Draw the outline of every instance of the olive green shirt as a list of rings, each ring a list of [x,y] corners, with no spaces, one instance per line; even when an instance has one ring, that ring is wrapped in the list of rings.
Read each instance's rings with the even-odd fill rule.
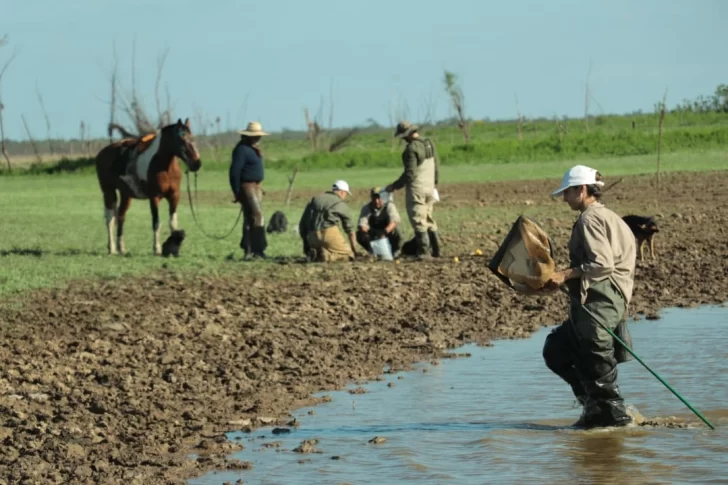
[[[417,138],[407,144],[402,155],[402,161],[404,166],[404,170],[401,176],[393,184],[394,188],[398,190],[413,183],[417,177],[418,167],[427,159],[434,158],[434,174],[428,174],[428,178],[433,177],[435,186],[439,183],[439,158],[437,154],[433,143],[428,139],[423,139]]]
[[[306,207],[299,223],[299,232],[303,235],[310,231],[320,231],[341,223],[343,229],[347,234],[355,231],[354,221],[349,207],[344,200],[332,191],[328,191],[313,198]]]
[[[607,279],[611,280],[621,293],[628,305],[631,300],[633,292],[636,260],[636,245],[634,235],[622,218],[598,201],[588,206],[580,215],[573,227],[569,245],[571,268],[578,267],[583,273],[580,280],[571,280],[579,283],[578,292],[575,286],[569,285],[570,292],[579,294],[582,304],[586,301],[587,291],[594,283]]]

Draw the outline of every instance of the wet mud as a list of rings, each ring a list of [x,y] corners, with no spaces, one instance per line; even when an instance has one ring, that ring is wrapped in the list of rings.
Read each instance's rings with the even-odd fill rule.
[[[269,276],[246,276],[243,265],[239,276],[187,278],[171,272],[117,281],[76,281],[64,289],[36,291],[1,303],[0,315],[0,483],[105,483],[109,484],[180,483],[214,469],[246,469],[250,464],[225,457],[245,445],[227,440],[223,432],[267,426],[285,429],[295,425],[288,411],[324,400],[313,398],[311,393],[344,388],[346,384],[375,378],[385,370],[406,369],[414,362],[448,357],[447,350],[472,341],[486,346],[493,339],[526,337],[542,326],[558,323],[565,317],[566,296],[525,297],[512,292],[486,269],[487,262],[520,212],[533,216],[555,240],[557,265],[567,264],[566,243],[575,214],[548,197],[556,181],[444,186],[439,212],[443,221],[444,257],[431,262],[303,264],[294,261],[272,264]],[[658,319],[662,307],[724,303],[728,294],[728,174],[712,173],[663,175],[659,197],[652,177],[626,179],[608,192],[604,201],[621,214],[655,215],[661,230],[656,239],[657,259],[639,260],[632,317]],[[300,453],[316,452],[316,443],[302,443]],[[447,224],[460,210],[460,222]]]

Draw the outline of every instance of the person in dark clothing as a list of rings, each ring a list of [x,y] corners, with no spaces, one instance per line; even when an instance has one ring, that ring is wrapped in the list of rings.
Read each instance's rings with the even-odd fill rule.
[[[229,173],[230,185],[234,195],[234,202],[241,204],[243,213],[243,227],[240,245],[244,252],[246,259],[255,258],[266,258],[265,251],[267,247],[267,242],[264,224],[264,217],[261,205],[262,197],[262,184],[264,176],[263,158],[258,144],[262,136],[267,136],[269,133],[264,132],[260,123],[254,121],[249,123],[246,129],[239,131],[241,138],[232,153],[232,161]]]
[[[390,201],[386,202],[383,201],[380,187],[376,187],[371,190],[369,203],[362,207],[359,218],[358,229],[356,236],[357,241],[368,253],[372,254],[371,241],[385,237],[389,239],[393,255],[397,254],[401,245],[401,235],[399,230],[399,226],[401,219],[394,202]]]

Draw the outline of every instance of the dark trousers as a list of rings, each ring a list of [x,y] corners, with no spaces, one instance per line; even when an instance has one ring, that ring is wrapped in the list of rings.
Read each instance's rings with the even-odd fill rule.
[[[615,286],[608,279],[595,284],[589,289],[586,302],[583,306],[577,301],[570,304],[569,319],[558,326],[547,336],[543,350],[544,361],[548,368],[560,377],[567,383],[578,400],[583,403],[590,399],[605,412],[616,416],[624,412],[624,406],[617,382],[617,363],[625,360],[621,349],[615,355],[615,346],[620,344],[597,323],[601,322],[621,337],[619,333],[626,334],[626,325],[623,320],[626,312],[624,300]],[[629,345],[629,337],[622,339]],[[591,314],[585,313],[587,308]]]
[[[255,255],[263,255],[267,247],[267,242],[264,224],[264,217],[261,205],[262,195],[262,189],[260,183],[256,182],[243,182],[241,188],[241,200],[243,215],[243,221],[242,238],[240,244],[246,255],[251,253]]]
[[[372,253],[371,242],[372,237],[377,237],[384,234],[384,230],[378,230],[370,228],[369,232],[365,232],[360,229],[356,234],[356,239],[359,245],[361,245],[368,253]],[[392,249],[392,253],[396,254],[399,250],[401,246],[401,234],[398,227],[395,227],[395,230],[391,233],[387,235]]]

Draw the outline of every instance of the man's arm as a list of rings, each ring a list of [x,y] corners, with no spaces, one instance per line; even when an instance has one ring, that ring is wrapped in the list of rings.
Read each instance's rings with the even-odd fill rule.
[[[370,212],[369,208],[369,204],[367,204],[361,209],[359,216],[358,227],[361,231],[365,232],[369,232],[369,227],[368,220]]]
[[[413,148],[414,142],[409,144],[403,153],[402,157],[404,168],[404,170],[400,177],[386,188],[387,192],[392,192],[402,188],[414,179],[414,171],[417,165],[418,158],[417,154]]]
[[[240,200],[241,180],[241,173],[245,163],[245,156],[239,145],[233,150],[232,157],[232,162],[229,174],[230,185],[236,202]]]
[[[341,201],[336,206],[334,209],[341,221],[344,232],[348,234],[349,242],[352,252],[355,256],[357,254],[356,247],[356,239],[354,227],[350,209],[345,202]]]
[[[614,262],[610,242],[606,231],[606,227],[603,221],[593,220],[586,220],[581,225],[580,229],[585,249],[587,262],[575,267],[554,273],[548,284],[552,286],[560,286],[570,279],[577,279],[585,276],[591,279],[603,279],[610,275],[614,270]]]
[[[386,209],[389,221],[389,222],[385,229],[386,234],[391,234],[395,229],[400,222],[400,217],[398,212],[394,203],[391,202],[387,204]]]

